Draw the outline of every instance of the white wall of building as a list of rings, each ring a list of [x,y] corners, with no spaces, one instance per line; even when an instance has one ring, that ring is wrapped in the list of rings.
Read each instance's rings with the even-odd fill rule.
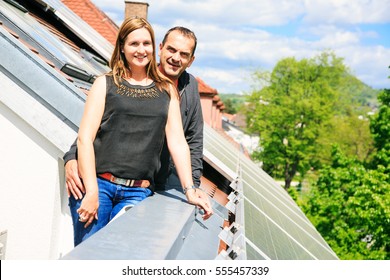
[[[0,97],[0,232],[6,231],[5,254],[2,258],[8,260],[57,259],[73,248],[73,237],[71,220],[67,203],[67,194],[64,185],[64,171],[62,157],[64,152],[76,137],[76,133],[67,126],[37,101],[7,80],[1,80],[3,88]]]

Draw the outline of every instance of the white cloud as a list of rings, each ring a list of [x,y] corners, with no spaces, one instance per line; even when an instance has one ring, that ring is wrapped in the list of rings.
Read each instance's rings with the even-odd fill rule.
[[[232,68],[224,70],[217,68],[191,67],[190,71],[194,76],[199,77],[209,86],[216,89],[220,94],[227,93],[239,93],[248,92],[249,88],[251,73],[245,69],[239,68]]]
[[[356,0],[352,1],[348,0],[305,0],[306,13],[305,20],[311,23],[346,23],[350,24],[369,23],[386,23],[390,22],[390,18],[388,14],[390,10],[390,0]]]
[[[372,86],[374,85],[378,88],[389,88],[389,81],[388,76],[390,76],[389,69],[390,59],[390,49],[381,46],[371,47],[353,46],[355,47],[350,46],[340,50],[337,54],[342,57],[345,57],[345,63],[351,67],[352,73],[358,77],[362,81]]]
[[[345,62],[355,75],[370,86],[383,87],[388,83],[388,64],[390,60],[390,48],[381,40],[379,32],[367,25],[363,28],[359,24],[390,22],[390,17],[386,16],[390,8],[390,0],[299,0],[295,1],[281,0],[245,0],[241,1],[225,0],[150,0],[149,5],[149,19],[155,30],[157,43],[161,41],[162,37],[169,28],[176,25],[183,25],[195,31],[199,42],[195,62],[190,70],[220,92],[239,92],[250,88],[249,74],[258,68],[271,70],[279,60],[288,57],[295,57],[299,59],[311,57],[324,50],[333,49],[337,55],[345,58]],[[92,1],[109,14],[118,14],[117,18],[123,15],[125,1],[99,0]],[[372,39],[371,44],[366,44],[366,39]],[[277,33],[273,32],[273,27],[278,28]]]
[[[356,33],[344,30],[336,30],[333,32],[331,32],[324,34],[318,42],[318,45],[323,47],[324,48],[330,48],[335,49],[348,45],[355,45],[359,43],[360,39],[358,34]]]
[[[172,18],[180,18],[190,20],[195,18],[201,22],[205,21],[220,25],[259,25],[268,26],[284,24],[302,14],[304,10],[303,1],[283,1],[265,0],[261,1],[253,0],[214,0],[192,1],[166,0],[162,1],[158,0],[151,0],[149,10],[152,17],[162,14],[172,14]]]

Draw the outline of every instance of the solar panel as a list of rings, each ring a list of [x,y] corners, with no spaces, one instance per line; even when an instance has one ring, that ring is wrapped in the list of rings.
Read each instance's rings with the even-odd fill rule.
[[[236,222],[243,228],[232,238],[244,244],[236,244],[235,248],[242,246],[245,258],[250,259],[302,260],[311,259],[339,259],[289,195],[278,183],[251,160],[244,156],[242,152],[224,137],[206,124],[204,133],[205,141],[205,160],[217,169],[221,170],[232,183],[232,188],[236,190],[235,194],[228,197],[234,197],[226,207],[236,215]]]

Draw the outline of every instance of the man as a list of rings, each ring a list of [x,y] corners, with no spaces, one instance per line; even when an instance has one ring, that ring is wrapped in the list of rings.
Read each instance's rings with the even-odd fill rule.
[[[202,161],[203,155],[203,119],[198,88],[198,84],[195,78],[185,71],[193,62],[195,58],[194,54],[196,49],[197,41],[194,33],[186,28],[182,27],[174,27],[167,32],[160,46],[159,52],[160,60],[159,70],[176,84],[180,94],[181,100],[180,104],[183,127],[185,136],[190,149],[193,180],[195,187],[200,187],[200,179],[203,169]],[[161,160],[161,168],[159,173],[156,178],[156,185],[157,189],[165,188],[181,187],[174,167],[172,161],[169,161],[169,153],[166,145],[164,145]]]
[[[174,27],[168,31],[159,47],[160,62],[159,67],[160,71],[173,81],[176,85],[181,96],[181,100],[180,104],[183,127],[185,136],[190,149],[193,181],[196,188],[200,186],[200,179],[203,169],[202,161],[203,153],[203,120],[197,81],[194,77],[185,71],[193,62],[195,58],[194,55],[197,43],[197,39],[194,33],[188,29],[183,27]],[[75,142],[69,151],[64,155],[66,179],[66,185],[69,197],[71,194],[76,198],[81,199],[85,190],[79,176],[76,158],[77,148]],[[156,186],[156,190],[160,190],[168,188],[176,188],[180,186],[175,169],[170,159],[169,152],[165,142],[161,155],[161,168],[155,179]],[[197,191],[198,198],[208,201],[207,195],[202,191]]]

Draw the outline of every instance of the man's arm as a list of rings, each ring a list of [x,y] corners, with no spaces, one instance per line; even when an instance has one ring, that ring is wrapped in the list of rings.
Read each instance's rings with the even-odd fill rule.
[[[70,148],[68,152],[66,152],[63,158],[65,165],[65,179],[68,196],[73,195],[77,199],[81,199],[85,191],[84,185],[82,183],[78,169],[77,156],[77,138]]]
[[[186,139],[190,149],[191,159],[192,173],[193,181],[195,186],[200,186],[200,178],[203,172],[203,128],[204,124],[202,111],[198,89],[198,84],[194,77],[191,77],[191,85],[188,92],[186,92],[192,105],[188,116],[188,125],[186,126],[184,131]]]
[[[71,146],[68,152],[67,151],[63,157],[63,158],[65,165],[70,160],[77,160],[77,137]]]

